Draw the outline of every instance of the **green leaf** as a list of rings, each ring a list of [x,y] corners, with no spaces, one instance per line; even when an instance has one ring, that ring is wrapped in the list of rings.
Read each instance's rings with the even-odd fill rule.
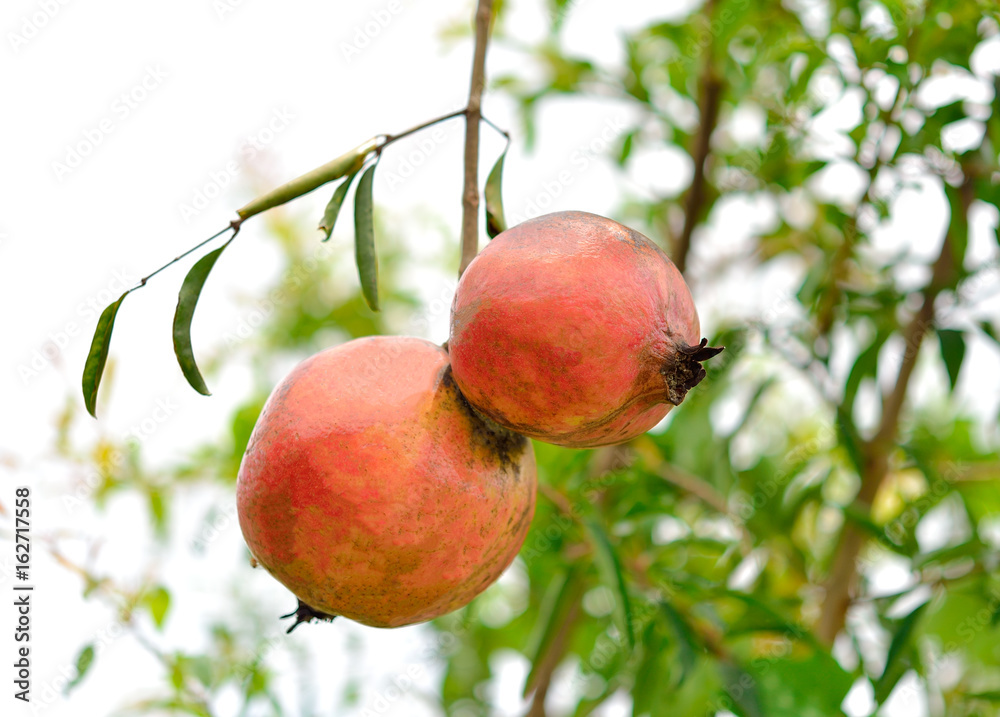
[[[937,332],[942,356],[947,370],[952,392],[955,389],[960,372],[966,349],[964,337],[961,331],[940,328]]]
[[[733,635],[739,630],[738,626],[743,625],[748,632],[752,632],[758,629],[783,633],[786,638],[803,642],[816,650],[823,649],[812,633],[804,627],[797,624],[781,612],[753,595],[736,590],[724,589],[718,594],[743,603],[750,609],[739,619],[730,623],[729,636]],[[759,623],[761,627],[754,627],[755,622]]]
[[[878,354],[891,332],[880,330],[866,349],[859,354],[851,370],[845,385],[843,403],[846,413],[850,416],[853,407],[857,392],[863,379],[867,377],[875,377],[877,373]]]
[[[840,706],[854,681],[854,677],[843,669],[826,650],[815,650],[809,655],[800,656],[800,651],[792,648],[792,640],[783,634],[769,651],[758,655],[744,666],[753,682],[749,685],[755,688],[762,714],[768,717],[802,717],[806,715],[843,715]],[[739,687],[748,688],[747,681],[728,684],[731,695]]]
[[[363,295],[369,307],[374,311],[378,311],[378,263],[375,248],[372,189],[374,172],[377,164],[373,164],[362,176],[355,197],[355,240],[356,258]]]
[[[988,691],[984,692],[980,692],[970,693],[966,695],[968,698],[973,699],[985,700],[993,702],[1000,702],[1000,691]]]
[[[909,642],[915,627],[922,614],[928,607],[929,603],[923,603],[901,620],[899,626],[892,639],[887,655],[885,667],[881,676],[875,684],[875,699],[877,704],[881,704],[890,694],[899,680],[910,667],[902,658],[909,646]]]
[[[748,673],[744,669],[733,663],[727,662],[721,662],[720,669],[726,690],[738,709],[740,714],[746,717],[765,717],[757,687],[757,681]]]
[[[673,664],[674,652],[671,648],[671,641],[655,620],[646,626],[642,636],[642,652],[641,659],[635,669],[635,675],[631,691],[633,704],[632,715],[653,715],[657,713],[659,704],[669,701],[670,696],[677,686]]]
[[[96,417],[96,403],[98,390],[106,363],[109,350],[111,337],[117,313],[123,300],[130,290],[123,293],[116,301],[105,308],[100,317],[94,334],[90,350],[84,368],[82,380],[82,388],[86,407],[91,416]]]
[[[157,487],[152,487],[148,495],[150,512],[155,532],[158,538],[163,539],[167,538],[166,509],[166,505],[161,491]]]
[[[539,609],[538,618],[528,648],[525,653],[531,661],[531,668],[526,680],[523,695],[527,697],[534,692],[543,666],[553,667],[552,661],[557,661],[563,656],[559,653],[564,652],[566,647],[565,626],[570,613],[581,599],[583,584],[577,571],[571,565],[566,572],[560,574],[550,583]],[[562,639],[558,639],[561,632],[565,635]]]
[[[324,214],[318,228],[325,233],[324,242],[330,239],[342,205],[350,186],[357,174],[356,172],[349,175],[345,181],[338,186],[325,209]]]
[[[614,621],[621,635],[627,642],[629,649],[634,649],[635,643],[631,606],[620,561],[604,529],[594,519],[585,519],[584,524],[595,550],[595,561],[605,583],[615,594],[615,608],[613,612]]]
[[[162,628],[171,603],[171,598],[167,589],[161,586],[157,587],[145,593],[142,598],[142,602],[149,611],[152,618],[158,629]]]
[[[996,327],[987,321],[980,321],[979,327],[986,335],[999,345],[1000,345],[1000,331],[998,331]]]
[[[677,684],[681,685],[694,668],[697,660],[697,638],[693,630],[686,620],[674,606],[665,600],[661,605],[667,620],[677,638],[678,656],[681,666],[681,673]]]
[[[634,141],[638,131],[634,130],[625,134],[623,139],[617,160],[620,166],[625,166],[632,152]]]
[[[83,679],[93,664],[95,653],[94,645],[91,643],[82,648],[77,657],[76,664],[77,675],[64,687],[64,694],[68,695],[70,691],[78,685]]]
[[[839,441],[844,447],[858,475],[863,475],[865,461],[862,449],[862,440],[855,427],[852,418],[846,412],[843,405],[837,407],[836,416],[836,425]]]
[[[505,148],[488,175],[484,191],[486,219],[486,228],[488,236],[492,239],[506,229],[501,190],[503,166],[508,147]]]
[[[949,287],[965,276],[964,261],[967,249],[969,237],[968,217],[965,210],[961,190],[945,185],[945,193],[950,206],[951,216],[948,234],[952,251],[953,265],[956,270],[952,272],[953,277],[949,283]],[[954,103],[957,105],[955,121],[965,118],[962,101]],[[943,110],[938,110],[939,115]]]
[[[185,278],[179,293],[173,323],[173,341],[174,351],[182,371],[189,384],[200,394],[211,395],[196,364],[191,343],[190,330],[195,309],[206,280],[218,258],[236,235],[234,234],[225,244],[201,258],[191,269]]]

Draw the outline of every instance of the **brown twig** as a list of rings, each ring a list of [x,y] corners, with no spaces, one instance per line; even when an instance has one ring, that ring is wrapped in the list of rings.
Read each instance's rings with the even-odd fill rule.
[[[680,468],[669,464],[664,464],[658,471],[658,475],[665,481],[698,498],[708,505],[724,515],[729,513],[725,498],[708,482],[687,472]]]
[[[471,74],[469,100],[466,110],[466,130],[464,160],[464,183],[462,205],[462,242],[461,261],[459,271],[459,277],[478,253],[478,212],[480,199],[478,185],[478,164],[482,93],[485,85],[485,65],[486,53],[492,16],[492,0],[479,0],[475,18],[475,40],[473,66]]]
[[[706,54],[700,81],[699,113],[700,124],[698,133],[695,137],[691,154],[694,164],[694,174],[685,201],[685,212],[683,229],[674,246],[672,259],[681,273],[685,272],[693,232],[704,204],[706,196],[706,182],[705,177],[707,161],[711,150],[710,144],[711,136],[716,126],[723,84],[717,73],[713,59],[714,48],[710,45],[704,50]],[[706,16],[710,21],[714,4],[713,0],[707,0],[704,11]]]
[[[955,258],[950,233],[946,233],[938,256],[933,265],[931,278],[923,293],[923,300],[920,308],[903,330],[905,349],[893,389],[883,400],[881,421],[875,435],[862,446],[863,464],[861,484],[855,503],[867,512],[888,472],[889,458],[897,439],[901,411],[923,339],[934,322],[934,302],[953,274]],[[817,628],[817,637],[826,644],[831,644],[843,626],[852,600],[851,592],[857,577],[857,560],[867,536],[855,523],[849,521],[841,532],[830,573],[826,583],[826,596]],[[967,176],[966,182],[961,189],[962,211],[967,214],[971,199],[971,176]],[[959,221],[953,216],[952,222]]]
[[[725,516],[729,517],[733,525],[740,535],[740,552],[745,556],[749,554],[753,548],[752,537],[746,527],[730,513],[724,496],[713,486],[703,479],[689,473],[678,467],[666,463],[656,471],[660,478],[687,493],[694,496],[710,507]]]
[[[565,654],[572,631],[580,611],[580,595],[576,595],[573,599],[565,618],[538,668],[538,676],[535,681],[535,687],[533,692],[531,705],[525,717],[546,717],[545,702],[553,674]]]

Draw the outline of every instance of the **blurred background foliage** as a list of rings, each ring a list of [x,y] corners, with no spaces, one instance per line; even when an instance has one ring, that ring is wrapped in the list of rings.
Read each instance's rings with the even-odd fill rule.
[[[535,521],[512,575],[461,611],[436,621],[429,659],[444,669],[439,691],[420,698],[440,715],[494,715],[490,684],[502,656],[519,655],[531,666],[524,686],[525,714],[584,716],[622,699],[636,717],[789,717],[873,714],[893,696],[909,715],[924,703],[932,716],[1000,715],[1000,438],[995,396],[987,416],[958,398],[973,352],[996,372],[1000,318],[988,312],[996,278],[1000,115],[994,78],[975,74],[975,55],[1000,29],[996,4],[983,0],[787,2],[710,0],[686,15],[652,23],[621,39],[623,65],[604,67],[563,50],[562,28],[577,1],[549,1],[550,34],[534,46],[505,33],[505,8],[500,4],[493,43],[521,52],[534,70],[492,81],[521,107],[520,140],[532,144],[537,113],[547,103],[587,96],[627,103],[635,119],[608,156],[626,172],[635,155],[668,149],[688,157],[692,180],[677,194],[628,196],[616,218],[656,238],[685,272],[698,300],[716,296],[705,322],[726,353],[708,364],[708,377],[659,429],[625,446],[579,452],[536,443],[541,485]],[[231,492],[243,448],[269,389],[294,362],[330,344],[360,336],[421,330],[405,320],[420,304],[402,277],[412,267],[398,233],[384,221],[379,233],[385,311],[370,313],[359,294],[349,255],[329,252],[316,261],[318,241],[307,219],[276,210],[265,218],[285,264],[275,285],[254,290],[248,302],[277,298],[248,337],[223,336],[205,367],[210,378],[222,362],[251,366],[254,387],[221,433],[171,468],[149,468],[138,444],[108,435],[92,445],[76,445],[70,428],[84,416],[74,396],[61,418],[58,454],[101,477],[87,501],[129,492],[142,495],[165,552],[201,549],[167,530],[175,493],[190,485],[215,484]],[[199,651],[164,650],[143,636],[164,670],[163,694],[122,712],[215,714],[219,693],[239,690],[239,714],[307,714],[280,701],[268,638],[277,616],[259,614],[248,595],[236,595],[231,619],[219,619]],[[115,604],[124,626],[162,629],[171,609],[171,584],[156,572],[127,589],[65,558],[66,568],[81,573],[86,597]],[[930,255],[904,243],[891,252],[879,248],[878,233],[897,219],[899,193],[909,186],[944,195],[951,214],[941,231],[928,225]],[[739,251],[717,254],[699,247],[728,204],[740,198],[774,207],[774,219]],[[726,283],[763,286],[776,265],[794,273],[797,291],[758,315],[744,316]],[[337,705],[316,709],[315,714],[379,714],[359,702],[357,675]],[[992,260],[970,253],[970,233],[989,224]],[[77,667],[81,676],[100,667],[92,645],[83,645]],[[888,593],[879,578],[889,566],[904,577]],[[282,645],[302,667],[310,658],[290,640]],[[452,273],[457,257],[435,257],[431,263]],[[103,398],[114,400],[113,365]],[[338,630],[337,622],[298,630]]]

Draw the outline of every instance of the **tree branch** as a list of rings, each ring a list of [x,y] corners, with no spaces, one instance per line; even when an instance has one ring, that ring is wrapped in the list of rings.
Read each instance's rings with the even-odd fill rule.
[[[923,340],[935,321],[934,302],[953,274],[955,258],[950,232],[945,234],[939,255],[933,264],[932,277],[923,292],[923,300],[920,308],[903,330],[905,349],[894,386],[891,391],[883,400],[881,419],[876,433],[863,447],[863,468],[860,487],[855,503],[867,513],[888,472],[889,457],[896,443],[901,412]],[[868,537],[852,522],[847,522],[840,535],[831,571],[826,583],[826,595],[817,629],[818,639],[830,645],[845,624],[846,614],[852,602],[852,591],[857,579],[857,559]],[[965,183],[961,189],[962,211],[967,214],[971,200],[971,175],[967,175]]]
[[[479,0],[475,18],[475,40],[473,66],[471,74],[469,99],[466,111],[466,131],[464,159],[464,182],[462,206],[462,242],[461,261],[459,271],[459,277],[478,253],[478,212],[480,199],[478,185],[478,166],[482,92],[485,84],[485,65],[486,53],[492,16],[492,0]]]
[[[705,176],[707,160],[711,150],[710,144],[711,136],[716,126],[723,85],[716,71],[713,60],[713,48],[710,44],[705,50],[706,56],[699,84],[699,106],[700,126],[694,142],[691,154],[694,164],[694,174],[685,201],[685,212],[683,229],[674,246],[672,259],[682,274],[686,271],[686,265],[691,243],[692,235],[706,198],[706,185]],[[713,0],[707,0],[704,12],[710,22],[714,4]]]
[[[730,512],[724,496],[713,486],[705,480],[669,463],[664,463],[657,471],[658,476],[665,481],[698,498],[704,503],[723,515],[729,517],[734,527],[740,535],[740,547],[743,555],[748,555],[753,548],[752,537],[747,528]]]
[[[579,614],[580,602],[580,596],[576,595],[573,599],[565,618],[538,668],[539,672],[530,707],[525,717],[546,717],[545,702],[553,674],[565,654],[572,631]]]

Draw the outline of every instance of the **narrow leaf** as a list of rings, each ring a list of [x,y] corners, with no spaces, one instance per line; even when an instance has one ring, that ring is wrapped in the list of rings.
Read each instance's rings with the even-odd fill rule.
[[[506,146],[504,150],[491,170],[488,176],[484,190],[486,218],[486,228],[489,238],[493,238],[506,229],[506,223],[504,215],[501,190],[503,166],[507,150]]]
[[[864,378],[870,377],[874,378],[877,374],[877,367],[878,355],[883,345],[890,335],[888,331],[879,331],[866,349],[859,354],[849,374],[844,391],[843,405],[847,414],[851,414],[859,387]]]
[[[979,692],[966,694],[966,697],[973,699],[985,700],[993,702],[1000,702],[1000,691],[987,691],[985,692]]]
[[[745,717],[765,717],[757,685],[757,681],[741,667],[731,662],[723,661],[720,665],[720,671],[727,692],[734,702],[740,708],[739,713]]]
[[[961,331],[946,329],[939,329],[937,333],[939,340],[942,357],[944,361],[950,382],[951,390],[954,391],[956,386],[966,349],[964,337]]]
[[[372,196],[374,171],[377,165],[373,164],[362,176],[355,197],[355,240],[356,258],[363,295],[369,307],[374,311],[378,311],[378,265],[375,244],[373,218],[373,200]]]
[[[190,334],[191,325],[195,309],[205,282],[216,261],[224,250],[232,242],[231,237],[225,244],[201,258],[191,269],[185,278],[179,293],[173,324],[173,343],[175,354],[185,378],[196,391],[204,395],[211,395],[198,368],[194,357]]]
[[[109,350],[111,337],[117,313],[123,300],[130,291],[125,291],[116,301],[105,308],[100,317],[94,334],[90,350],[85,365],[82,380],[82,388],[86,407],[91,416],[96,417],[96,403],[98,390],[106,363]]]
[[[76,666],[77,674],[66,686],[63,694],[67,694],[81,682],[91,667],[94,659],[95,651],[93,644],[87,644],[80,652],[77,657]]]
[[[625,135],[619,152],[618,163],[621,167],[625,165],[632,151],[633,147],[634,139],[637,133],[636,131],[631,131]]]
[[[149,505],[154,530],[158,538],[166,538],[167,519],[166,512],[167,508],[163,498],[163,494],[156,488],[151,488],[148,495]]]
[[[697,639],[693,630],[682,615],[667,601],[660,604],[677,639],[678,651],[678,657],[681,667],[681,673],[677,683],[679,687],[695,667],[698,652]]]
[[[623,638],[627,641],[629,649],[635,649],[635,637],[633,631],[632,610],[620,562],[614,549],[604,529],[595,520],[587,519],[584,523],[595,549],[595,561],[605,583],[615,594],[615,606],[613,617],[616,625]]]
[[[887,654],[884,672],[875,684],[875,700],[880,705],[890,694],[898,681],[905,673],[908,667],[901,659],[908,646],[915,627],[922,614],[930,603],[923,603],[902,619],[896,632],[893,637]]]
[[[863,475],[865,459],[863,453],[861,437],[858,433],[851,416],[847,414],[843,405],[837,407],[836,414],[836,425],[839,441],[845,449],[858,475]]]
[[[526,698],[533,693],[538,685],[538,681],[545,668],[551,669],[560,658],[566,647],[566,631],[568,619],[581,597],[583,585],[577,572],[571,566],[567,571],[559,575],[550,583],[539,610],[537,623],[528,648],[525,653],[531,661],[531,668],[526,680],[523,694]],[[561,633],[564,638],[558,639]]]
[[[329,240],[331,236],[341,208],[349,188],[358,172],[349,175],[345,181],[338,186],[325,209],[324,215],[320,223],[318,228],[325,233],[324,242]]]

